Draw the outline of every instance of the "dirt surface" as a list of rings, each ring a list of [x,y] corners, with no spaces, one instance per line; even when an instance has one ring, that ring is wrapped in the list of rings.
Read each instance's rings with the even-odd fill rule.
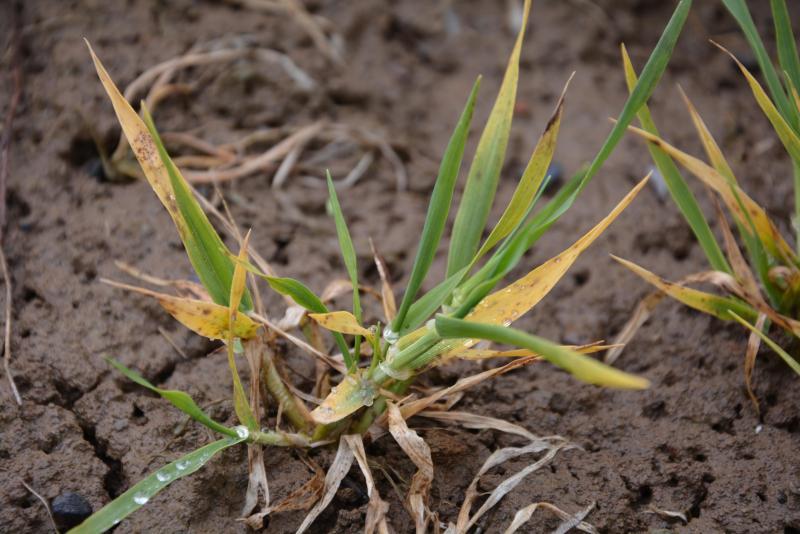
[[[23,3],[24,98],[12,143],[6,249],[14,282],[13,369],[25,404],[18,408],[6,390],[0,408],[0,532],[48,532],[46,511],[21,483],[23,479],[49,500],[69,490],[85,496],[96,509],[149,472],[210,438],[195,424],[175,436],[183,417],[166,403],[112,373],[102,358],[112,355],[163,387],[187,390],[203,405],[229,396],[225,356],[172,321],[154,302],[102,286],[99,277],[125,278],[112,263],[119,258],[157,276],[185,278],[192,274],[169,218],[145,183],[110,183],[86,171],[96,156],[84,119],[111,144],[118,134],[112,110],[95,75],[82,37],[90,39],[116,81],[123,87],[147,67],[187,51],[193,44],[233,34],[250,34],[262,45],[284,51],[319,83],[310,95],[296,91],[276,70],[260,66],[192,70],[211,75],[191,96],[168,100],[156,115],[161,129],[194,130],[207,140],[226,141],[262,126],[302,125],[320,117],[369,127],[390,139],[408,166],[410,188],[397,193],[390,165],[380,158],[342,203],[351,226],[365,279],[377,282],[366,239],[374,237],[398,284],[408,275],[439,158],[475,75],[485,75],[477,118],[486,117],[513,39],[504,2],[455,1],[449,16],[443,15],[446,2],[312,0],[311,10],[330,19],[343,37],[346,65],[334,67],[319,55],[299,27],[281,17],[206,1],[36,1]],[[561,453],[550,467],[529,477],[481,523],[486,532],[503,531],[519,507],[546,500],[572,513],[596,501],[588,520],[602,532],[790,533],[800,531],[800,382],[772,353],[762,352],[755,375],[763,414],[759,420],[744,393],[742,373],[745,333],[668,301],[630,344],[616,365],[649,378],[654,386],[645,392],[615,392],[587,386],[544,364],[517,371],[467,393],[460,409],[511,420],[540,435],[561,434],[584,448]],[[507,199],[569,73],[578,71],[569,92],[556,158],[569,175],[595,154],[626,97],[616,45],[624,39],[639,69],[668,18],[672,1],[536,1],[523,55],[518,109],[498,199]],[[679,146],[700,152],[674,84],[681,83],[707,120],[750,193],[780,220],[787,220],[792,189],[787,160],[730,62],[706,41],[714,36],[744,55],[747,47],[718,1],[698,1],[652,107],[664,135]],[[702,255],[674,206],[649,187],[584,255],[545,301],[518,326],[568,344],[612,338],[648,287],[607,257],[611,251],[674,279],[705,268]],[[224,186],[240,225],[254,228],[253,245],[285,275],[306,280],[316,291],[344,272],[324,207],[324,189],[290,179],[284,193],[311,223],[296,223],[271,191],[266,173]],[[247,479],[245,450],[227,451],[197,474],[176,483],[118,527],[117,532],[236,532]],[[453,520],[472,476],[491,451],[517,441],[488,431],[473,432],[411,420],[431,446],[436,471],[431,504],[443,521]],[[600,218],[651,165],[641,142],[628,137],[575,205],[522,263],[528,268],[557,252]],[[340,533],[360,531],[365,512],[361,476],[354,467],[349,480],[311,531]],[[273,499],[285,495],[311,477],[296,453],[278,448],[266,456]],[[388,437],[368,447],[369,456],[408,479],[414,467]],[[392,488],[379,476],[381,493],[391,501],[390,522],[399,533],[413,526]],[[481,484],[484,491],[532,461],[526,456],[491,473]],[[272,517],[270,532],[293,532],[303,515],[297,511]],[[467,366],[433,372],[428,381],[451,384]],[[217,420],[233,422],[233,408],[227,400],[208,409]],[[548,515],[536,515],[525,531],[546,532],[556,524]],[[652,507],[686,513],[688,525],[647,512]],[[768,2],[755,2],[759,27],[769,32]],[[302,374],[309,366],[303,357],[290,355],[290,364]],[[318,450],[312,456],[326,466],[332,453]],[[0,16],[0,36],[9,35],[9,17]],[[184,354],[168,345],[158,327],[167,332]],[[11,88],[0,88],[0,104],[6,106]],[[440,257],[432,271],[439,277],[445,267]],[[271,312],[280,314],[280,302],[273,298]]]

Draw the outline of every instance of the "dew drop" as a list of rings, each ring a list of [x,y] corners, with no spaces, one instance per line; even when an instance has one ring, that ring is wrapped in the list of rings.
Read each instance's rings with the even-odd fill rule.
[[[133,498],[134,502],[139,505],[144,505],[149,501],[149,497],[147,495],[141,494],[135,494]]]
[[[248,429],[244,426],[240,425],[234,428],[235,431],[238,437],[242,439],[246,439],[249,437],[250,433]]]
[[[385,341],[391,345],[397,342],[399,338],[399,333],[394,331],[390,328],[386,328],[383,332],[383,337]]]
[[[757,425],[755,429],[755,433],[758,434],[763,430],[763,426],[760,424],[758,425]]]
[[[178,461],[175,465],[176,469],[180,471],[186,470],[190,462],[183,460],[182,461]]]
[[[156,473],[156,477],[159,482],[165,482],[169,481],[172,477],[173,476],[169,473],[165,471],[159,471]]]

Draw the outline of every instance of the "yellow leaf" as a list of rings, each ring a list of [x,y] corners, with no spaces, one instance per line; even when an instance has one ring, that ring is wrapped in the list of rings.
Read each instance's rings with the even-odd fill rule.
[[[145,123],[135,111],[118,89],[88,42],[86,41],[88,47],[99,77],[112,102],[114,109],[124,133],[131,146],[148,182],[171,216],[182,236],[188,234],[188,227],[178,209],[167,170],[160,157],[156,146]]]
[[[228,340],[230,314],[228,308],[211,302],[177,297],[141,288],[107,280],[102,280],[110,285],[149,296],[155,298],[166,311],[185,326],[197,333],[211,339]],[[238,313],[233,326],[233,336],[248,340],[256,335],[259,325],[246,315]]]
[[[359,373],[347,375],[339,385],[333,388],[330,394],[324,399],[323,403],[310,413],[314,421],[320,424],[331,424],[348,416],[364,406],[370,406],[378,394],[378,390],[374,383]]]
[[[536,305],[555,285],[584,250],[610,225],[635,197],[647,181],[647,177],[636,185],[605,218],[567,249],[544,263],[519,280],[483,299],[464,319],[471,321],[508,326],[518,318]]]
[[[475,307],[464,319],[470,321],[507,326],[531,309],[549,293],[583,251],[610,225],[629,204],[649,180],[649,174],[633,188],[606,217],[568,248],[544,263],[519,280],[483,299]],[[478,342],[474,338],[465,340],[447,340],[443,342],[441,354],[444,360],[456,356],[462,351]]]
[[[344,334],[365,336],[371,343],[374,337],[372,332],[360,325],[354,315],[346,311],[336,311],[328,313],[319,313],[309,314],[309,317],[316,321],[319,325],[328,330]]]
[[[247,271],[245,266],[248,256],[247,250],[250,237],[250,232],[249,230],[242,241],[239,254],[234,269],[234,273],[232,279],[229,303],[231,319],[232,323],[235,318],[246,286],[246,275]]]
[[[651,272],[631,262],[612,255],[612,258],[669,296],[692,308],[724,320],[734,320],[729,312],[733,310],[749,317],[754,316],[754,312],[744,304],[729,298],[722,297],[667,281]]]
[[[497,223],[475,257],[480,258],[513,230],[527,214],[530,205],[545,177],[555,150],[562,116],[565,95],[572,77],[570,76],[562,92],[555,109],[544,130],[522,175],[511,200]]]
[[[689,155],[666,142],[662,139],[636,127],[630,126],[630,130],[656,145],[691,172],[705,184],[719,194],[727,207],[740,224],[747,228],[751,227],[748,218],[752,223],[755,230],[765,247],[774,257],[782,259],[788,263],[794,263],[794,253],[789,245],[784,240],[763,209],[736,184],[730,182],[715,169],[698,159]]]
[[[246,277],[246,271],[244,263],[248,259],[247,249],[250,236],[249,230],[241,244],[238,260],[235,264],[231,285],[228,314],[227,351],[229,366],[232,375],[234,408],[240,422],[252,430],[257,430],[258,422],[252,410],[243,387],[235,362],[234,343],[236,337],[235,324],[240,314],[238,310],[245,289]]]
[[[746,79],[757,102],[770,122],[785,148],[790,154],[793,160],[800,160],[800,139],[793,129],[786,121],[772,102],[767,94],[756,79],[738,59],[729,51],[717,43],[713,43],[719,48],[733,59]]]
[[[737,182],[733,172],[718,145],[714,139],[705,123],[688,97],[679,85],[679,91],[690,114],[691,118],[703,145],[708,158],[714,168],[730,182],[736,184]]]
[[[455,355],[460,359],[471,360],[477,360],[495,358],[513,358],[536,357],[540,355],[528,349],[501,350],[487,349],[467,349]],[[605,345],[598,343],[580,346],[572,346],[564,345],[563,348],[573,350],[582,354],[590,354],[607,350],[618,346],[616,345]]]

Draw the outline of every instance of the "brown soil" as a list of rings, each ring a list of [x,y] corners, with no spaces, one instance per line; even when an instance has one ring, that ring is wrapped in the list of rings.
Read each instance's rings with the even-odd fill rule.
[[[344,201],[366,280],[377,281],[369,260],[368,236],[375,238],[399,285],[408,272],[441,152],[475,75],[485,75],[478,118],[486,117],[512,40],[503,2],[454,2],[459,31],[448,33],[437,1],[371,2],[311,1],[312,10],[332,20],[345,39],[347,67],[331,68],[298,29],[278,16],[244,11],[214,2],[182,0],[163,2],[25,1],[23,52],[26,91],[12,142],[7,250],[14,282],[13,369],[25,403],[20,409],[5,392],[0,409],[0,532],[45,532],[49,528],[44,509],[19,481],[24,480],[48,499],[70,490],[85,496],[96,509],[150,471],[209,438],[197,425],[174,437],[182,416],[167,404],[111,372],[102,357],[112,355],[162,386],[190,391],[201,404],[229,396],[225,358],[170,319],[155,303],[99,284],[99,276],[122,277],[112,263],[119,258],[159,277],[190,277],[190,271],[169,218],[144,183],[105,183],[85,171],[95,154],[82,115],[110,142],[118,134],[112,110],[94,73],[82,37],[89,38],[120,86],[149,66],[184,52],[195,43],[230,34],[250,33],[262,44],[285,51],[321,84],[313,95],[299,95],[261,67],[246,75],[226,68],[190,98],[170,100],[158,113],[164,129],[199,128],[207,138],[223,140],[262,125],[303,124],[319,117],[370,126],[388,137],[407,161],[411,189],[397,194],[389,165],[381,160]],[[541,435],[560,433],[584,447],[559,455],[551,468],[532,475],[482,523],[487,532],[502,531],[518,508],[543,499],[572,512],[595,500],[598,507],[586,518],[603,532],[800,532],[800,382],[771,352],[762,353],[755,376],[763,414],[759,420],[743,391],[742,367],[745,333],[670,302],[641,330],[616,365],[651,378],[654,387],[644,392],[615,392],[584,385],[545,364],[517,371],[468,393],[460,408],[517,422]],[[667,20],[672,1],[536,2],[524,54],[517,115],[499,199],[506,199],[568,75],[578,71],[569,91],[557,158],[569,174],[594,155],[626,97],[616,45],[623,39],[640,67]],[[786,221],[792,197],[787,161],[777,143],[757,151],[755,143],[774,137],[729,61],[706,41],[714,35],[744,55],[747,48],[718,2],[698,2],[652,106],[665,136],[681,146],[699,150],[674,86],[679,82],[696,102],[752,195]],[[581,259],[547,299],[518,326],[569,343],[612,338],[648,287],[607,258],[610,251],[674,278],[705,268],[702,254],[673,205],[649,188]],[[255,227],[253,244],[285,274],[303,279],[316,289],[344,273],[324,210],[324,190],[291,181],[285,191],[318,228],[291,222],[261,175],[226,186],[250,206],[233,205],[240,224]],[[231,532],[245,529],[234,521],[242,505],[247,476],[244,449],[229,450],[192,478],[179,481],[118,527],[118,532]],[[641,142],[628,137],[572,209],[541,242],[523,265],[530,266],[555,253],[600,218],[651,165]],[[486,431],[477,433],[412,421],[432,447],[436,472],[431,505],[445,521],[454,519],[468,482],[490,451],[515,440]],[[345,487],[311,530],[334,533],[359,531],[364,519],[363,495]],[[273,496],[285,495],[310,476],[295,452],[270,449],[267,465]],[[368,447],[372,458],[409,477],[414,468],[389,438]],[[399,500],[382,479],[381,492],[391,500],[391,522],[400,533],[412,528]],[[301,512],[272,517],[271,532],[291,532],[300,524]],[[670,522],[647,511],[650,506],[686,513],[689,523]],[[232,406],[226,401],[209,410],[219,421],[233,421]],[[533,518],[527,531],[542,533],[556,524],[544,515]],[[457,371],[445,368],[429,378],[439,385],[453,382]],[[756,2],[759,26],[768,32],[767,2]],[[188,358],[178,355],[157,331],[164,327]],[[531,460],[524,457],[503,467],[510,474]],[[1,16],[0,35],[9,35],[8,17]],[[489,489],[501,478],[492,474],[481,486]],[[0,88],[0,102],[7,103],[11,88]],[[329,451],[313,453],[326,466]],[[363,484],[354,468],[351,487]]]

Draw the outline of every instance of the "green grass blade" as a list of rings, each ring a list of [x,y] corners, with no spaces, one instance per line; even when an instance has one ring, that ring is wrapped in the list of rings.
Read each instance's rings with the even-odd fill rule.
[[[195,402],[187,393],[176,390],[167,390],[156,387],[140,375],[113,359],[107,358],[106,361],[121,373],[134,382],[156,393],[196,421],[213,430],[227,436],[236,437],[236,433],[233,429],[226,427],[210,418]]]
[[[143,506],[154,496],[174,481],[191,474],[197,471],[218,453],[227,448],[244,441],[246,437],[235,436],[222,439],[204,446],[168,464],[139,482],[95,513],[78,526],[68,532],[71,534],[95,534],[107,531],[116,525],[123,519]]]
[[[343,215],[333,181],[329,171],[327,177],[330,205],[334,219],[336,230],[344,263],[353,287],[353,313],[359,323],[362,323],[362,313],[359,292],[357,261],[357,257],[347,225]],[[356,364],[360,353],[360,348],[361,336],[355,336],[354,349],[354,359],[348,367],[349,369]]]
[[[409,309],[405,323],[401,331],[401,335],[412,329],[416,328],[426,321],[453,293],[463,279],[468,270],[468,266],[447,278],[412,304]]]
[[[520,223],[480,269],[458,288],[461,295],[472,295],[476,288],[483,285],[487,280],[493,280],[496,285],[510,270],[514,268],[528,249],[535,243],[535,239],[529,242],[520,238],[527,227],[525,220],[538,202],[549,182],[549,175],[541,185],[529,208],[528,212]],[[569,184],[564,187],[569,188]],[[472,300],[468,296],[467,300]]]
[[[469,264],[476,253],[494,198],[508,143],[519,74],[519,60],[530,8],[531,0],[525,0],[522,22],[515,45],[512,51],[497,98],[478,143],[473,161],[469,171],[465,188],[458,209],[452,232],[447,264],[447,277],[451,276]]]
[[[529,349],[555,365],[567,371],[577,378],[586,382],[603,386],[628,389],[643,389],[649,387],[649,380],[629,374],[547,340],[509,327],[480,323],[451,318],[440,315],[436,317],[436,330],[442,338],[462,338],[481,339]]]
[[[666,68],[690,10],[693,0],[681,0],[672,15],[659,40],[644,67],[638,81],[629,96],[619,116],[606,140],[585,172],[581,180],[574,189],[560,198],[558,203],[549,203],[547,213],[542,213],[540,219],[536,221],[537,228],[529,230],[529,236],[537,238],[567,211],[579,194],[599,170],[616,147],[627,128],[633,120],[641,106],[647,102]]]
[[[599,170],[615,148],[639,110],[649,99],[665,70],[689,13],[693,0],[680,0],[672,16],[644,67],[638,81],[629,96],[608,137],[590,165],[576,194],[582,190]]]
[[[424,322],[455,292],[463,296],[475,295],[474,289],[491,277],[495,284],[518,263],[525,251],[533,245],[533,241],[528,242],[517,238],[523,229],[522,220],[516,229],[507,237],[501,246],[492,256],[489,261],[471,277],[462,284],[462,280],[469,273],[472,263],[457,273],[448,278],[426,294],[412,305],[403,329],[403,333],[419,326]],[[544,190],[546,181],[540,187],[529,207],[529,212],[535,206]]]
[[[227,249],[196,200],[184,179],[170,158],[156,129],[152,118],[143,103],[144,120],[150,132],[162,162],[167,170],[173,191],[175,203],[186,224],[186,230],[180,232],[187,254],[199,278],[214,302],[221,305],[228,305],[234,269],[234,263],[226,253]],[[252,302],[249,292],[245,290],[239,309],[246,311],[252,310]]]
[[[293,299],[298,305],[313,313],[328,313],[329,309],[310,289],[300,282],[291,278],[274,277],[264,276],[271,288],[281,294],[286,295]],[[353,358],[344,337],[339,332],[331,332],[338,347],[342,353],[346,365],[349,369],[353,363]]]
[[[732,271],[694,195],[683,178],[675,162],[662,150],[652,143],[648,143],[647,147],[655,164],[662,176],[673,199],[694,233],[710,264],[716,270],[731,273]],[[654,135],[660,135],[653,120],[647,104],[643,104],[640,108],[637,115],[643,129]],[[630,91],[636,85],[637,77],[624,46],[621,46],[627,84]]]
[[[564,98],[569,82],[568,81],[559,99],[554,112],[547,124],[528,163],[509,203],[498,222],[476,255],[478,259],[518,227],[527,215],[537,194],[540,190],[555,150],[563,109]]]
[[[327,313],[329,310],[317,295],[316,295],[307,287],[301,282],[291,278],[275,277],[265,277],[271,288],[280,294],[287,295],[299,305],[305,309],[314,313]]]
[[[794,87],[800,87],[800,58],[799,58],[795,39],[791,25],[791,21],[785,0],[771,0],[771,6],[775,27],[779,61],[782,69],[786,74]]]
[[[745,0],[721,0],[727,9],[736,20],[743,32],[755,56],[766,81],[771,95],[782,115],[791,121],[794,126],[797,126],[797,112],[793,110],[768,53],[760,37]]]
[[[449,142],[442,160],[431,198],[415,260],[406,290],[392,325],[392,329],[398,333],[401,329],[409,310],[425,278],[436,253],[447,219],[455,186],[459,172],[474,110],[477,95],[481,80],[479,76],[473,87],[465,107]]]
[[[760,330],[738,315],[734,311],[729,311],[730,315],[741,324],[757,335],[775,352],[785,361],[794,372],[800,375],[800,363],[790,355],[769,337]]]

